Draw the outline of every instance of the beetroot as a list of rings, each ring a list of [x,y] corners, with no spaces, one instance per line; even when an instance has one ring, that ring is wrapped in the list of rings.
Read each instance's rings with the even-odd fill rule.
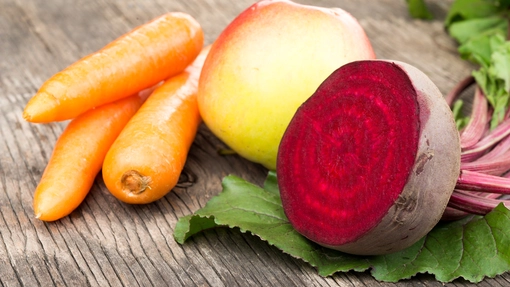
[[[408,247],[428,233],[441,218],[458,179],[460,168],[460,140],[451,111],[439,90],[426,75],[410,65],[395,61],[369,60],[349,63],[339,68],[325,80],[314,94],[297,110],[280,143],[277,161],[277,174],[284,211],[294,228],[303,235],[318,244],[352,254],[371,255],[391,253]]]

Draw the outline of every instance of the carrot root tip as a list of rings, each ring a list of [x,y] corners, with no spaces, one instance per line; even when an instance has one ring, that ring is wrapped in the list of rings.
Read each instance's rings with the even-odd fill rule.
[[[121,180],[122,188],[124,192],[132,194],[139,194],[144,192],[148,187],[150,190],[151,177],[145,176],[134,170],[130,170],[123,174]]]
[[[23,113],[23,119],[26,121],[30,122],[32,117],[25,111]]]
[[[59,120],[56,116],[59,104],[59,99],[56,98],[54,94],[46,91],[42,91],[37,93],[33,98],[29,100],[23,112],[23,117],[27,122],[38,123],[45,123]]]

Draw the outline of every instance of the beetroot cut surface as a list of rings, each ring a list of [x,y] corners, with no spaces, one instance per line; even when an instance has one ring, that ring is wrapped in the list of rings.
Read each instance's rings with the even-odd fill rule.
[[[405,71],[394,63],[381,61],[359,61],[342,66],[323,82],[316,92],[299,108],[287,129],[280,144],[277,165],[278,180],[283,206],[288,219],[297,231],[311,240],[326,246],[337,246],[355,241],[377,225],[387,213],[388,209],[395,204],[408,180],[417,156],[420,134],[420,114],[417,92]]]

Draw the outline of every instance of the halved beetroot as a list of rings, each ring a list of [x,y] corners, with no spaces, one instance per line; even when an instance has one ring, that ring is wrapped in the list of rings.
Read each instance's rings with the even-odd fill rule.
[[[336,70],[298,110],[288,127],[280,144],[277,160],[277,174],[283,206],[288,219],[297,231],[318,244],[352,254],[370,255],[391,253],[408,247],[427,234],[440,219],[456,184],[460,168],[460,140],[451,111],[440,92],[427,76],[417,69],[405,63],[393,61],[371,60],[349,63]]]

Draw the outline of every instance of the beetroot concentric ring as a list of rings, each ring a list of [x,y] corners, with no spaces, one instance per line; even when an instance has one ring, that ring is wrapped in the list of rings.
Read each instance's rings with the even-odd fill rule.
[[[393,209],[391,216],[397,225],[422,202],[415,198],[416,190],[407,183],[417,181],[417,159],[424,158],[424,165],[434,156],[424,156],[432,149],[422,148],[424,126],[428,125],[429,110],[423,105],[428,101],[422,91],[418,91],[408,73],[399,65],[386,61],[358,61],[343,66],[334,72],[298,110],[288,127],[280,143],[277,165],[277,171],[281,197],[286,215],[296,230],[311,240],[328,247],[344,246],[355,242],[377,228],[382,221],[386,223],[389,211]],[[444,189],[449,189],[451,184],[449,179]],[[410,222],[416,225],[416,219],[412,216]],[[450,120],[447,116],[447,125],[450,132]],[[456,143],[455,135],[450,142]],[[427,221],[427,229],[432,228]],[[388,247],[383,253],[393,249]],[[404,232],[403,239],[408,237]]]

